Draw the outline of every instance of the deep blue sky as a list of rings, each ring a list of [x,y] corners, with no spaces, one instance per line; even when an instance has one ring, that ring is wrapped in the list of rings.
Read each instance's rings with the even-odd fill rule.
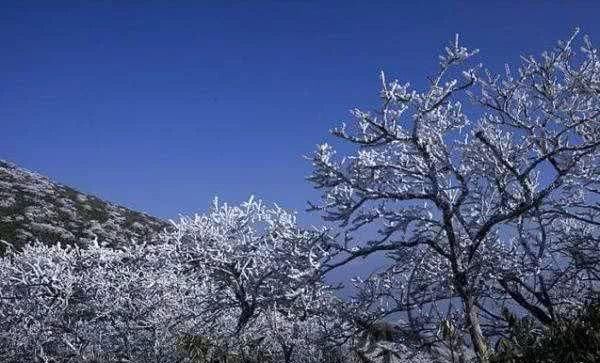
[[[91,2],[87,5],[62,2],[3,2],[0,6],[0,157],[101,197],[163,217],[205,210],[213,195],[237,203],[251,194],[301,211],[316,194],[304,179],[311,167],[303,157],[328,136],[329,129],[348,117],[348,110],[355,106],[376,106],[379,70],[384,69],[391,76],[419,85],[434,69],[440,49],[457,32],[468,45],[481,49],[479,60],[500,71],[504,62],[516,63],[520,53],[538,53],[579,26],[595,40],[600,42],[600,1],[533,2],[501,1],[445,2],[271,2],[264,1],[196,3],[203,5],[169,5],[156,1]],[[300,213],[305,221],[317,220]]]

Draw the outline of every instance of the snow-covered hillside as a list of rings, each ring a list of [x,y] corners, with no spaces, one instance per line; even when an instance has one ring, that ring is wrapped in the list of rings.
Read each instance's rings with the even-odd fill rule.
[[[100,243],[104,242],[112,246],[132,240],[150,240],[161,230],[169,225],[166,221],[107,202],[64,185],[58,184],[43,176],[21,168],[12,163],[0,160],[0,239],[9,242],[18,248],[28,242],[37,240],[50,244],[59,242],[84,246],[97,236]],[[4,245],[1,245],[0,252],[4,251]]]

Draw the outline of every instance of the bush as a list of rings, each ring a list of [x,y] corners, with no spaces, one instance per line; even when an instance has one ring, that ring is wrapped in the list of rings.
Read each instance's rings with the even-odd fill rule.
[[[587,305],[572,318],[564,318],[547,328],[539,329],[529,318],[517,319],[512,314],[506,313],[511,329],[510,337],[499,340],[497,347],[497,352],[491,361],[498,363],[536,362],[543,363],[591,363],[600,362],[600,301],[596,300]]]

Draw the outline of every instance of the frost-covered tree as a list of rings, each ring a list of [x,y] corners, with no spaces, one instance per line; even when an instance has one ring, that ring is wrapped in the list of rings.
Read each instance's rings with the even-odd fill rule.
[[[353,148],[338,157],[332,144],[321,144],[311,158],[315,169],[309,179],[322,193],[322,202],[312,206],[322,211],[326,220],[338,222],[345,232],[326,268],[331,269],[377,253],[386,253],[389,262],[382,271],[359,283],[358,304],[383,316],[401,314],[426,347],[451,332],[456,346],[472,348],[480,362],[487,362],[489,353],[489,340],[502,331],[501,306],[508,305],[535,317],[541,324],[552,324],[557,312],[577,303],[598,284],[600,205],[600,57],[588,38],[584,37],[578,53],[574,48],[574,36],[538,58],[524,56],[522,65],[514,72],[507,66],[505,75],[496,75],[470,63],[475,52],[460,45],[457,38],[440,57],[439,68],[425,89],[419,91],[397,81],[388,82],[382,72],[381,108],[373,112],[353,110],[354,123],[334,129],[332,134]]]
[[[182,218],[173,224],[176,230],[164,235],[165,240],[176,246],[179,262],[189,274],[195,277],[198,284],[206,284],[209,300],[202,305],[203,313],[218,315],[235,311],[236,322],[232,333],[238,333],[256,317],[273,309],[285,310],[292,307],[310,311],[311,303],[326,291],[320,279],[321,262],[327,253],[327,236],[324,231],[312,231],[300,228],[294,215],[275,205],[270,208],[261,202],[251,199],[240,206],[231,206],[215,202],[208,214]]]

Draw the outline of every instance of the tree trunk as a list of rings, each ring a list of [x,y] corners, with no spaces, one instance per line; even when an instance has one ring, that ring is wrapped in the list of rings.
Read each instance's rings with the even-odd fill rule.
[[[468,325],[468,329],[475,353],[480,363],[489,363],[489,355],[488,348],[482,333],[477,312],[477,308],[474,303],[474,299],[470,294],[466,294],[463,299],[465,316]]]

